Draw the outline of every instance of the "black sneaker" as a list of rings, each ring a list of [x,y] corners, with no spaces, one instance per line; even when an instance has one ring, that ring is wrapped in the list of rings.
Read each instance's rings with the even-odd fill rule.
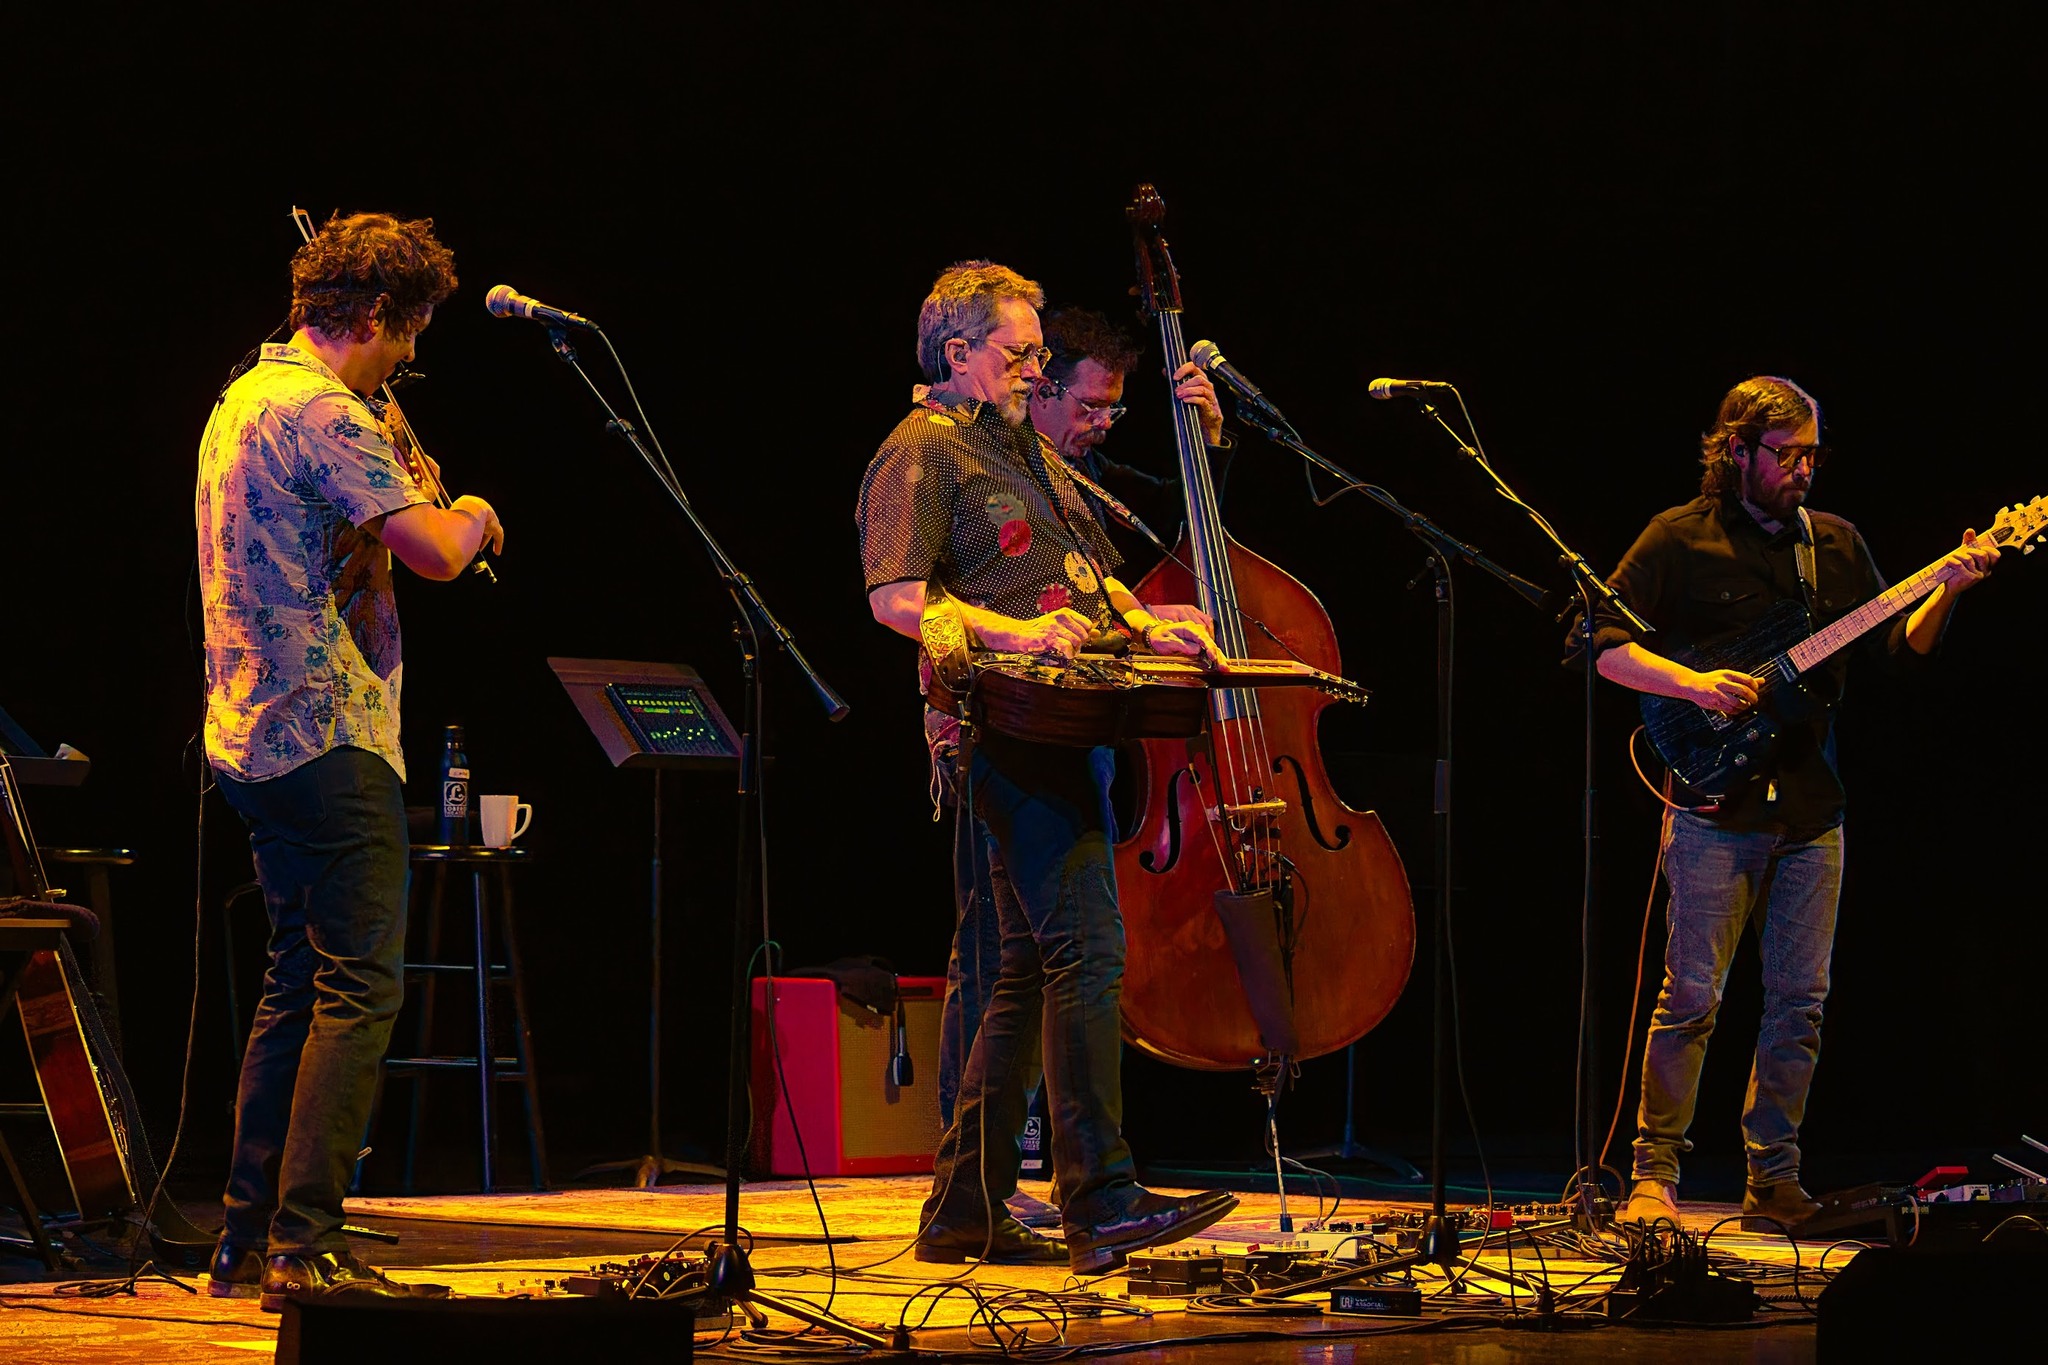
[[[281,1311],[286,1300],[354,1296],[400,1299],[446,1299],[449,1295],[448,1286],[395,1281],[346,1250],[316,1255],[276,1255],[269,1257],[260,1285],[260,1308],[271,1313]]]

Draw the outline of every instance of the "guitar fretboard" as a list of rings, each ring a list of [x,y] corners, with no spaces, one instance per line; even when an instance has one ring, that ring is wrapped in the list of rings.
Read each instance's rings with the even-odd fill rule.
[[[1786,651],[1797,673],[1802,673],[1822,662],[1867,632],[1928,595],[1943,582],[1942,561],[1937,561]]]

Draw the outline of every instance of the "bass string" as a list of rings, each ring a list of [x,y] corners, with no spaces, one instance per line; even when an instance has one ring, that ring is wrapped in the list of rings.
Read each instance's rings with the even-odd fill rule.
[[[1245,657],[1249,651],[1228,562],[1228,545],[1196,415],[1175,397],[1183,479],[1189,492],[1191,537],[1197,539],[1197,558],[1208,581],[1203,585],[1220,644],[1231,657]],[[1254,689],[1223,689],[1212,712],[1212,724],[1221,741],[1211,760],[1228,759],[1218,774],[1218,823],[1229,823],[1223,806],[1251,804],[1264,798],[1263,776],[1272,766],[1261,704]],[[1278,867],[1275,823],[1261,812],[1245,817],[1245,828],[1230,826],[1231,842],[1236,849],[1240,890],[1256,890],[1271,884]],[[1161,312],[1162,336],[1172,376],[1187,359],[1179,310]]]

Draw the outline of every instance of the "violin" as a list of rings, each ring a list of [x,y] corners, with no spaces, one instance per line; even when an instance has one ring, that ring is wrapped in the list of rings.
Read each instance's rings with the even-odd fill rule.
[[[445,510],[452,506],[452,501],[438,473],[437,463],[429,459],[398,402],[391,382],[387,381],[380,386],[377,402],[372,405],[383,424],[385,432],[402,463],[418,487],[427,494],[433,504]],[[310,243],[315,235],[315,228],[309,212],[295,205],[290,213],[303,241]],[[470,566],[470,571],[494,585],[498,580],[484,555],[479,553]]]

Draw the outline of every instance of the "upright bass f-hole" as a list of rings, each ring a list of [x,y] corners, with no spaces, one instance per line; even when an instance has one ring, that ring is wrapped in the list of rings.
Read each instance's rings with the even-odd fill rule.
[[[452,501],[398,402],[391,381],[380,384],[379,395],[385,427],[409,473],[437,507],[448,510]],[[295,205],[290,215],[304,242],[311,243],[316,231],[309,212]],[[498,581],[484,554],[480,552],[470,565],[470,572],[493,584]]]
[[[1349,827],[1341,824],[1334,827],[1334,841],[1323,834],[1317,814],[1314,797],[1300,761],[1291,754],[1277,754],[1272,765],[1276,775],[1283,774],[1288,766],[1292,767],[1304,816],[1312,836],[1320,846],[1329,851],[1339,851],[1348,846],[1351,836]]]

